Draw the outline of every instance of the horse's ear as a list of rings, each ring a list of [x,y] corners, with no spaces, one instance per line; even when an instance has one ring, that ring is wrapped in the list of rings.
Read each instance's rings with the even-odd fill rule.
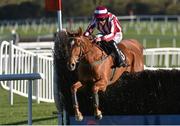
[[[83,32],[81,27],[79,27],[78,32],[79,36],[82,36],[83,34]]]

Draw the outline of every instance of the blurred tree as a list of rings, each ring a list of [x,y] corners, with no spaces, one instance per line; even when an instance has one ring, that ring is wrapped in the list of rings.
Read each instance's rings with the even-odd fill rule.
[[[166,14],[172,15],[173,14],[180,15],[180,3],[176,3],[178,4],[173,4],[169,5],[166,9]]]
[[[39,5],[43,7],[45,7],[45,3],[44,5],[45,0],[32,0],[33,3]]]
[[[126,2],[125,1],[113,0],[109,0],[109,4],[108,2],[107,7],[108,7],[110,12],[114,13],[116,15],[120,15],[124,14],[124,5]]]
[[[94,9],[94,4],[93,4],[93,1],[87,1],[87,0],[74,0],[74,1],[77,1],[77,2],[75,2],[75,4],[74,4],[74,9],[75,9],[76,13],[77,16],[91,16]],[[78,3],[78,1],[80,1],[81,2],[81,4]]]
[[[0,6],[4,6],[12,4],[17,5],[18,5],[24,2],[30,1],[31,2],[33,0],[0,0]]]
[[[179,14],[180,2],[180,0],[88,0],[62,0],[62,5],[63,17],[80,16],[90,16],[93,14],[94,10],[97,5],[105,5],[108,9],[111,12],[117,15],[121,15],[138,14]],[[45,11],[44,6],[44,0],[0,0],[0,19],[8,19],[29,18],[34,18],[47,16],[48,17],[55,17],[57,13],[53,12],[49,12]]]
[[[42,17],[43,11],[43,9],[38,5],[31,2],[24,2],[18,5],[14,4],[10,4],[6,6],[4,6],[0,8],[0,19],[21,19],[34,18],[38,18]]]
[[[177,4],[179,0],[172,0],[173,5],[174,4]]]

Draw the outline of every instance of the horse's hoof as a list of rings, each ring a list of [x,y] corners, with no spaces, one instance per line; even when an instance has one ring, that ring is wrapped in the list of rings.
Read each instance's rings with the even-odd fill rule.
[[[101,120],[103,116],[101,115],[103,114],[98,114],[100,115],[96,115],[95,118],[95,119],[100,120]]]
[[[75,117],[76,121],[82,121],[83,120],[83,116],[81,115],[76,115]]]

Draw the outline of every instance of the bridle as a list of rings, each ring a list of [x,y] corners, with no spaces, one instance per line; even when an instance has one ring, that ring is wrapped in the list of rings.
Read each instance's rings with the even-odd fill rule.
[[[80,62],[85,56],[86,55],[91,51],[89,49],[85,54],[84,51],[84,47],[82,43],[80,42],[80,44],[76,44],[75,47],[79,47],[80,49],[80,53],[79,53],[77,62]],[[80,39],[82,38],[73,37],[69,37],[72,39],[75,41],[75,40],[79,39],[79,41],[83,41]]]
[[[84,47],[82,43],[80,42],[80,44],[78,45],[76,44],[75,46],[80,48],[80,52],[78,56],[78,60],[75,62],[79,62],[92,50],[89,48],[90,49],[86,52],[84,52]],[[96,65],[101,63],[109,57],[109,55],[106,56],[102,56],[100,60],[95,61],[92,63],[91,64],[92,65]],[[73,40],[77,39],[75,40],[79,39],[79,41],[83,41],[82,40],[82,39],[80,36],[79,38],[75,37],[69,37],[73,39]],[[83,63],[84,65],[88,65],[90,64]],[[103,53],[101,54],[103,55]]]

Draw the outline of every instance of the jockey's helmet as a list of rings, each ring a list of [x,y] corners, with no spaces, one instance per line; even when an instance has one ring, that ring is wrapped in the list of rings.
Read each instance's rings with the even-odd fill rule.
[[[106,7],[102,6],[98,6],[98,8],[97,6],[94,12],[95,19],[96,18],[107,18],[108,16],[108,11]]]

